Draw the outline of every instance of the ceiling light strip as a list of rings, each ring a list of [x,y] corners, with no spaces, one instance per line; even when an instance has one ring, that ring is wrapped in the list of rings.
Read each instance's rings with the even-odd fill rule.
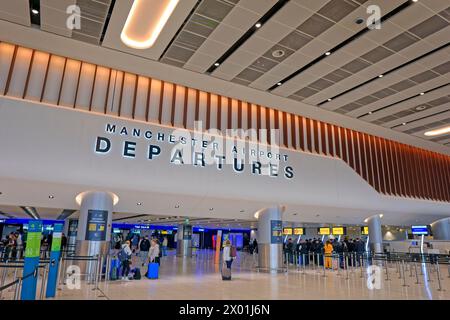
[[[435,116],[448,112],[450,110],[446,110],[442,111],[429,115],[419,118],[412,120],[408,122],[403,122],[400,124],[394,126],[389,129],[391,129],[398,128],[396,127],[401,127],[405,125],[413,123],[427,118]]]
[[[259,19],[250,29],[245,32],[243,36],[238,40],[211,66],[209,68],[206,73],[211,73],[218,67],[241,46],[255,33],[258,29],[281,9],[290,0],[279,0],[276,4]],[[255,25],[260,23],[260,27],[258,27]]]
[[[342,42],[333,48],[327,51],[325,54],[321,55],[309,63],[285,78],[278,82],[284,83],[290,80],[311,67],[315,64],[326,58],[328,56],[333,53],[333,54],[338,50],[345,46],[351,42],[359,38],[366,33],[371,30],[368,26]],[[403,10],[412,5],[412,1],[409,0],[385,15],[380,19],[381,23],[384,22],[398,13]],[[268,89],[268,91],[271,91],[278,87],[279,87],[278,83]]]
[[[113,221],[117,221],[128,220],[133,218],[137,218],[149,216],[146,214],[140,214],[142,215],[137,215],[126,217],[121,218],[113,219]]]
[[[450,46],[450,42],[421,55],[398,66],[390,70],[383,73],[383,77],[402,68],[407,66],[420,60],[426,57]],[[332,100],[344,95],[365,85],[376,80],[381,79],[379,78],[381,77],[377,76],[375,77],[370,79],[356,86],[346,90],[326,100],[319,103],[318,106],[320,106]],[[365,115],[360,116],[361,117]]]
[[[29,0],[29,8],[30,20],[31,24],[39,26],[41,25],[40,3],[40,0]]]
[[[398,104],[415,98],[423,95],[423,94],[432,92],[442,88],[446,86],[450,85],[450,82],[439,86],[412,96],[395,102],[388,105],[371,111],[363,115],[357,117],[357,119],[359,119],[368,115],[372,115],[373,113],[378,112],[382,110],[386,109]]]
[[[102,44],[108,28],[112,14],[113,11],[115,6],[116,0],[111,0],[111,2],[103,28],[100,38],[100,45]]]
[[[147,49],[153,46],[171,16],[179,3],[179,0],[154,0],[150,1],[138,0],[134,0],[134,2],[128,16],[120,36],[121,39],[124,44],[131,48],[138,49]]]

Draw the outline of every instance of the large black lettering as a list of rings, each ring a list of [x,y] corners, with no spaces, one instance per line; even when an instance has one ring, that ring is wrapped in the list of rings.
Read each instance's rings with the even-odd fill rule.
[[[258,161],[254,161],[252,165],[252,173],[255,174],[261,175],[261,163]]]
[[[285,176],[286,178],[291,179],[295,176],[294,175],[293,168],[290,166],[288,166],[284,168]]]
[[[152,160],[156,157],[160,155],[161,152],[161,148],[159,146],[155,145],[149,145],[148,159],[151,160]]]
[[[104,137],[97,137],[96,146],[95,151],[98,153],[107,153],[110,151],[111,147],[111,143],[109,139]]]
[[[244,162],[242,159],[239,165],[238,163],[238,159],[236,158],[234,158],[234,160],[233,167],[236,172],[242,172],[244,169]]]
[[[125,141],[124,144],[123,156],[126,157],[128,157],[135,158],[136,154],[135,153],[136,147],[136,143],[134,142],[129,141]]]

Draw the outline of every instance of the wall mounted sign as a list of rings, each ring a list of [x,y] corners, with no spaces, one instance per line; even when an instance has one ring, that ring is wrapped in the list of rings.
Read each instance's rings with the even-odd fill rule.
[[[283,233],[282,225],[282,221],[280,220],[271,220],[271,243],[273,244],[277,244],[282,243],[282,231]]]
[[[86,231],[86,235],[85,240],[96,241],[106,241],[106,235],[108,215],[108,211],[104,210],[88,210],[87,222]]]
[[[369,230],[368,226],[365,226],[361,227],[361,234],[363,235],[367,235],[369,234]]]
[[[294,168],[288,164],[288,155],[281,153],[278,147],[265,145],[246,141],[236,141],[227,138],[209,135],[194,131],[193,135],[187,130],[175,130],[173,134],[169,134],[162,132],[155,132],[138,128],[120,126],[113,123],[107,123],[105,127],[105,135],[95,137],[94,149],[97,154],[109,154],[113,148],[120,148],[122,157],[135,159],[140,148],[144,148],[147,161],[151,161],[164,156],[172,165],[191,165],[201,168],[210,165],[216,167],[219,172],[223,169],[225,165],[230,165],[237,174],[249,171],[256,176],[283,177],[291,180],[294,176]],[[125,139],[120,145],[113,141],[109,136],[119,136]]]

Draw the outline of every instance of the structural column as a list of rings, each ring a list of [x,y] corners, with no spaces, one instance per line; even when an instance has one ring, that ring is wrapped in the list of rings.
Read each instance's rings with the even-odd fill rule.
[[[192,255],[192,224],[191,226],[187,220],[184,224],[180,224],[178,227],[177,234],[177,256],[180,257],[191,257]]]
[[[369,246],[371,251],[375,253],[383,253],[383,246],[382,244],[383,240],[381,228],[381,219],[382,215],[377,214],[367,218],[365,222],[367,222],[369,231]]]
[[[450,217],[442,219],[436,221],[431,224],[431,227],[434,241],[435,240],[450,240]]]
[[[257,234],[258,248],[258,267],[260,271],[276,272],[281,271],[283,266],[282,229],[282,215],[285,208],[281,206],[272,207],[263,209],[255,213],[255,216],[258,220],[258,230]]]
[[[118,201],[117,196],[109,192],[88,191],[77,196],[77,202],[80,206],[80,213],[78,223],[76,239],[76,256],[95,256],[107,253],[111,235],[112,218],[113,208]],[[86,263],[82,262],[77,264],[81,267],[81,273],[90,274],[94,274],[95,262],[90,262]]]

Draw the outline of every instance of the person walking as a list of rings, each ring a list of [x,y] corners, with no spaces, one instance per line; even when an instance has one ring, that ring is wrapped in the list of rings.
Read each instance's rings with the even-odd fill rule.
[[[325,268],[328,269],[332,269],[332,259],[333,245],[332,245],[330,240],[327,240],[325,246],[324,245],[325,261]]]

